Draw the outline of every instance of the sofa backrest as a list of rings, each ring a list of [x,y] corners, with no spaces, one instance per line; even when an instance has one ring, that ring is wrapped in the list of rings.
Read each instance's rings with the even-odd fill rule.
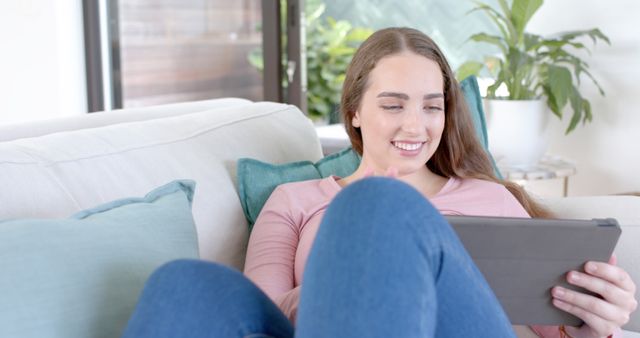
[[[57,132],[62,132],[80,129],[93,128],[118,123],[139,121],[193,113],[219,108],[236,107],[253,103],[247,99],[237,98],[221,98],[216,99],[178,103],[146,107],[119,109],[106,112],[92,113],[76,116],[67,117],[9,125],[0,126],[0,142],[8,141],[17,139],[41,136]]]
[[[236,190],[235,166],[238,158],[249,157],[273,163],[280,163],[302,160],[316,161],[322,157],[321,148],[311,122],[295,106],[266,102],[255,103],[237,102],[233,105],[187,112],[176,110],[174,116],[165,117],[168,110],[160,109],[160,118],[144,109],[131,113],[145,115],[142,121],[116,123],[97,127],[89,115],[65,122],[74,125],[74,130],[55,128],[57,132],[38,136],[0,142],[0,219],[17,218],[64,218],[78,211],[116,199],[143,195],[154,188],[176,179],[194,179],[197,185],[193,205],[193,212],[198,232],[201,258],[241,268],[248,235],[247,225]],[[86,122],[91,128],[82,128]],[[53,126],[60,121],[52,121]]]

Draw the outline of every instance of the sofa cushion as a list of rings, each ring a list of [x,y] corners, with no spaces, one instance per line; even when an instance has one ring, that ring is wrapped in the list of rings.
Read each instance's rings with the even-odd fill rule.
[[[308,161],[302,161],[276,165],[267,163],[253,159],[243,158],[238,160],[238,190],[244,213],[249,223],[250,230],[264,204],[272,192],[278,185],[289,182],[301,181],[321,178],[333,175],[345,178],[356,170],[360,162],[360,157],[349,147],[341,151],[327,156],[315,163]]]
[[[191,212],[194,185],[193,181],[174,181],[152,191],[142,198],[122,199],[79,212],[67,219],[14,219],[0,222],[0,262],[2,269],[0,282],[0,337],[119,337],[132,311],[145,281],[155,268],[176,258],[198,258],[196,231]]]
[[[176,103],[154,106],[111,110],[106,113],[95,113],[87,114],[79,118],[77,116],[60,118],[12,125],[0,125],[0,142],[13,140],[23,138],[31,138],[49,134],[88,128],[95,128],[119,123],[150,120],[199,112],[217,109],[246,106],[253,103],[247,99],[235,98],[219,98],[217,99]]]
[[[114,124],[93,128],[81,128],[85,123],[92,127],[89,116],[78,117],[78,129],[0,143],[0,185],[3,189],[0,199],[0,219],[15,218],[61,218],[92,206],[128,196],[139,196],[164,183],[178,179],[193,179],[199,184],[193,200],[193,214],[198,232],[200,256],[204,259],[242,268],[248,236],[248,229],[236,188],[236,163],[239,158],[248,157],[271,163],[282,163],[305,160],[316,161],[322,158],[322,152],[312,124],[295,106],[268,102],[261,102],[242,105],[211,109],[177,116]]]

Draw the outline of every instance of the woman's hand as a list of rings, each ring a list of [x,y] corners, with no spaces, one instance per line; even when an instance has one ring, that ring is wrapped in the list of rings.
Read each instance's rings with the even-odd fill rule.
[[[636,285],[631,279],[628,273],[616,265],[616,257],[612,256],[608,263],[590,261],[585,264],[586,273],[575,271],[567,272],[567,280],[570,284],[579,286],[602,296],[601,298],[578,292],[557,286],[552,289],[553,305],[580,318],[586,323],[579,328],[571,327],[566,328],[567,333],[573,337],[607,337],[629,321],[630,314],[636,310],[638,302],[635,298]]]

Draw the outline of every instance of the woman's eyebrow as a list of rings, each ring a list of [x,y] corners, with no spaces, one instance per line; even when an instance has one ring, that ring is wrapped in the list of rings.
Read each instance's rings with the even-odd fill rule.
[[[409,100],[409,96],[408,95],[404,93],[394,92],[382,92],[377,95],[378,98],[385,97],[390,97],[397,98],[405,100]],[[437,98],[444,98],[444,94],[442,93],[431,93],[429,94],[425,94],[423,97],[424,100],[427,100]]]
[[[409,96],[407,94],[395,92],[382,92],[376,96],[379,98],[382,97],[392,97],[401,99],[405,100],[409,100]]]
[[[430,93],[432,94],[427,94],[423,96],[423,99],[426,100],[437,98],[444,98],[444,94],[442,93]]]

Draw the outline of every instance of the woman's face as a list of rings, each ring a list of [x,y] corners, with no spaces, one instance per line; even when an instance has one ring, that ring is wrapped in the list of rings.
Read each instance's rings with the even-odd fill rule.
[[[382,173],[391,167],[397,169],[400,176],[407,175],[426,168],[425,164],[435,152],[439,144],[444,127],[445,120],[443,84],[443,77],[437,63],[427,58],[411,52],[406,51],[382,58],[370,73],[368,79],[368,85],[359,108],[352,120],[353,126],[360,128],[363,141],[363,156],[362,161],[364,165]]]

